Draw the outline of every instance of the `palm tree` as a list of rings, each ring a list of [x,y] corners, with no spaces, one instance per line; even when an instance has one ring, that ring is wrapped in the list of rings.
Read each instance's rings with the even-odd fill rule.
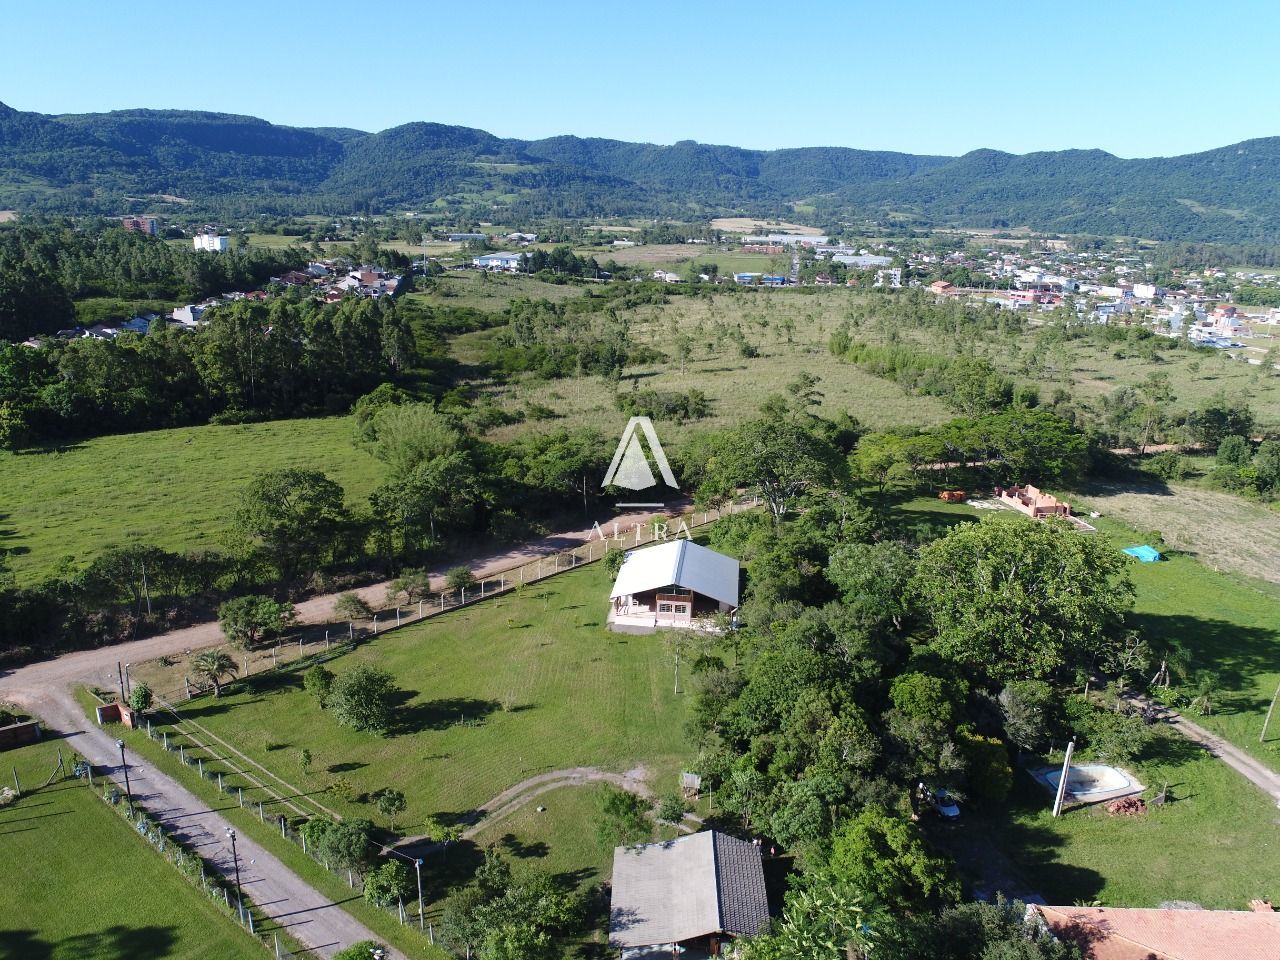
[[[195,673],[206,678],[213,683],[216,697],[220,696],[221,688],[221,679],[225,676],[234,676],[238,671],[237,665],[232,657],[224,651],[218,650],[207,650],[192,658],[191,667]]]

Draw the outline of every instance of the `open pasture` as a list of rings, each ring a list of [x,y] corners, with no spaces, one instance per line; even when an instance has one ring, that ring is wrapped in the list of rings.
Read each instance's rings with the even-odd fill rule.
[[[219,548],[243,487],[254,475],[265,470],[296,467],[323,471],[345,488],[349,501],[364,499],[378,483],[382,466],[368,453],[354,447],[349,416],[239,425],[194,427],[96,438],[59,447],[0,455],[0,546],[20,583],[30,583],[51,572],[67,559],[85,563],[107,547],[138,541],[177,551]]]

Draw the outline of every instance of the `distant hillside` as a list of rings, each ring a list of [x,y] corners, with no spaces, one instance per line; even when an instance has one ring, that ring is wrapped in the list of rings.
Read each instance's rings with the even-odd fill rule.
[[[684,141],[668,146],[569,136],[533,141],[502,139],[477,129],[417,122],[372,134],[346,128],[291,128],[244,116],[183,111],[130,110],[99,114],[51,116],[17,111],[0,103],[0,207],[31,211],[119,213],[129,210],[163,210],[164,197],[180,198],[211,214],[376,212],[437,204],[505,209],[515,216],[703,215],[724,214],[789,215],[796,203],[812,207],[823,223],[852,218],[893,219],[904,224],[1031,228],[1044,231],[1135,235],[1159,239],[1280,241],[1280,193],[1273,188],[1280,169],[1280,138],[1255,140],[1198,154],[1167,158],[1123,160],[1101,151],[1072,150],[1021,155],[981,149],[955,158],[825,147],[762,151]]]

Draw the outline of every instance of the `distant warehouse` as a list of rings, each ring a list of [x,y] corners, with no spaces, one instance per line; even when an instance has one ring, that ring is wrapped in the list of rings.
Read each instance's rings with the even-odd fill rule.
[[[515,273],[520,269],[523,253],[502,252],[477,256],[472,259],[472,264],[475,268],[492,271],[510,272]]]

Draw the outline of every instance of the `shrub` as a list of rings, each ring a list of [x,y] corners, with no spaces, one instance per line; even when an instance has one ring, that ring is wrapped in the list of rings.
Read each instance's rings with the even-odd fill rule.
[[[364,895],[366,902],[379,907],[388,907],[409,896],[413,879],[404,863],[398,860],[389,860],[371,871],[365,879]]]
[[[154,695],[149,686],[144,681],[133,684],[129,699],[129,704],[131,708],[139,713],[144,713],[151,708],[154,701]]]
[[[380,951],[385,955],[386,949],[383,945],[374,941],[360,941],[342,950],[333,956],[333,960],[369,960]]]
[[[461,591],[474,586],[476,582],[475,576],[467,566],[455,566],[446,572],[446,587],[453,591]]]
[[[389,672],[363,663],[335,679],[326,702],[339,723],[357,730],[386,735],[391,728],[394,698],[398,691],[393,677]]]
[[[334,612],[340,619],[352,620],[365,619],[371,617],[373,613],[372,607],[355,592],[347,592],[340,595],[334,605]]]
[[[303,685],[305,690],[313,696],[321,708],[325,708],[332,691],[334,679],[334,674],[322,665],[316,665],[309,669],[304,675]]]
[[[677,794],[664,796],[659,802],[656,811],[657,818],[668,823],[677,824],[681,822],[689,808],[683,797]]]
[[[1165,451],[1154,455],[1147,460],[1144,466],[1145,470],[1164,480],[1183,480],[1191,473],[1191,463],[1184,457],[1175,451]]]

